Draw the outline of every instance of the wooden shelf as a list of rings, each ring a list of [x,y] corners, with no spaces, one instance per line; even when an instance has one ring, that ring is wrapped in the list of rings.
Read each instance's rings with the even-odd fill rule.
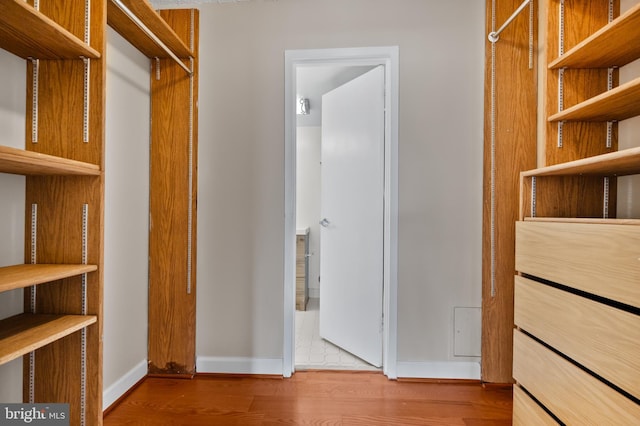
[[[22,0],[2,0],[0,4],[0,47],[22,58],[51,59],[76,59],[80,57],[93,58],[100,58],[100,53],[86,44],[64,28]]]
[[[0,146],[0,172],[23,175],[77,175],[98,176],[101,172],[99,166],[92,164],[34,152],[4,146]]]
[[[635,116],[640,115],[640,77],[599,95],[557,113],[549,117],[549,122],[564,121],[621,121]]]
[[[138,17],[138,19],[162,41],[177,57],[186,59],[193,55],[191,51],[175,32],[150,5],[147,0],[119,0],[123,5]],[[107,21],[109,25],[149,58],[169,58],[170,56],[132,20],[124,13],[116,3],[116,0],[109,0],[107,4]]]
[[[600,155],[585,158],[573,161],[522,172],[521,177],[546,176],[592,175],[597,176],[623,176],[627,175],[640,174],[640,147],[628,149]]]
[[[636,41],[640,39],[640,3],[596,32],[549,64],[549,69],[568,68],[599,68],[620,67],[640,58],[640,44]],[[627,42],[621,45],[619,40],[626,40]]]
[[[604,224],[625,225],[640,226],[640,219],[620,219],[588,218],[575,218],[553,217],[532,217],[528,216],[523,218],[524,221],[531,222],[540,222],[563,223],[572,223],[595,224]]]
[[[55,315],[21,314],[0,321],[0,365],[10,361],[73,333],[97,321],[97,317],[90,315]]]
[[[73,264],[25,264],[3,267],[0,268],[0,292],[36,285],[57,280],[71,277],[95,271],[97,270],[97,265]]]

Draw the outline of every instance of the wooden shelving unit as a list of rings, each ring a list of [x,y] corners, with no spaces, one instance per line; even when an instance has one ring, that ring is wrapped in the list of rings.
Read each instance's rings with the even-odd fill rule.
[[[0,48],[24,58],[27,80],[25,149],[0,146],[0,173],[25,175],[25,264],[0,267],[0,293],[23,288],[25,293],[24,313],[0,321],[0,364],[24,355],[23,398],[25,402],[70,403],[70,424],[102,425],[102,348],[104,149],[104,124],[106,63],[103,59],[106,46],[106,0],[91,0],[85,3],[56,0],[42,1],[38,9],[23,0],[0,1]]]
[[[90,325],[97,321],[97,317],[90,315],[54,315],[20,314],[0,321],[0,364],[3,364],[65,337]]]
[[[548,117],[546,141],[546,166],[520,173],[520,219],[516,224],[514,322],[514,424],[605,424],[636,424],[640,418],[640,363],[637,356],[640,351],[640,288],[637,281],[640,276],[640,218],[616,218],[616,177],[640,174],[640,147],[617,151],[617,130],[610,122],[608,136],[603,121],[619,121],[640,115],[640,78],[594,95],[592,89],[607,87],[607,75],[615,86],[616,72],[602,69],[624,65],[640,57],[640,3],[609,23],[603,23],[610,14],[608,1],[596,5],[587,0],[567,2],[547,0],[547,52],[550,57],[558,45],[574,46],[548,64],[546,111],[561,110]],[[576,102],[564,110],[560,106],[564,95]],[[535,421],[528,413],[537,413]]]

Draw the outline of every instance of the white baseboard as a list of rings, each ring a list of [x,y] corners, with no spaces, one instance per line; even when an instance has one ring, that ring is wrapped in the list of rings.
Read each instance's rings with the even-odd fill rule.
[[[241,357],[205,357],[199,356],[196,360],[196,371],[199,373],[214,373],[237,374],[279,375],[283,375],[283,359],[268,359]]]
[[[147,375],[148,367],[148,363],[146,358],[130,370],[113,384],[103,391],[103,410],[105,410],[115,402],[138,382]]]
[[[480,362],[397,362],[397,378],[404,378],[444,379],[458,379],[481,380]]]

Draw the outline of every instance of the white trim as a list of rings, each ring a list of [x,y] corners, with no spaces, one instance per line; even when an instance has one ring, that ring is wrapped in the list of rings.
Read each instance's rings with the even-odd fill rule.
[[[386,116],[385,131],[385,199],[390,202],[385,203],[384,234],[384,290],[383,373],[393,380],[397,377],[397,283],[398,217],[398,124],[399,68],[399,48],[396,46],[384,47],[297,50],[285,50],[285,183],[284,270],[284,340],[282,372],[284,377],[290,377],[295,369],[295,242],[296,220],[295,215],[296,125],[295,115],[296,77],[296,68],[300,66],[338,64],[343,65],[385,65]]]
[[[406,378],[443,379],[460,379],[481,380],[480,362],[398,362],[397,367],[397,377]]]
[[[282,375],[283,367],[283,359],[254,358],[244,357],[197,357],[196,362],[196,369],[198,373],[213,373],[236,374],[278,375]]]
[[[103,411],[107,409],[138,382],[147,375],[148,367],[148,361],[145,359],[138,364],[126,373],[113,384],[103,391]]]

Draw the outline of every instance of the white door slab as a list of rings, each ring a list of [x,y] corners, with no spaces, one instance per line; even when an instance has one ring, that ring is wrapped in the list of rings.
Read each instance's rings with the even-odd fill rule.
[[[384,140],[385,130],[384,67],[380,66],[324,95],[322,103],[322,178],[321,201],[322,218],[321,237],[320,331],[321,336],[375,366],[382,366],[383,265],[384,207]]]

